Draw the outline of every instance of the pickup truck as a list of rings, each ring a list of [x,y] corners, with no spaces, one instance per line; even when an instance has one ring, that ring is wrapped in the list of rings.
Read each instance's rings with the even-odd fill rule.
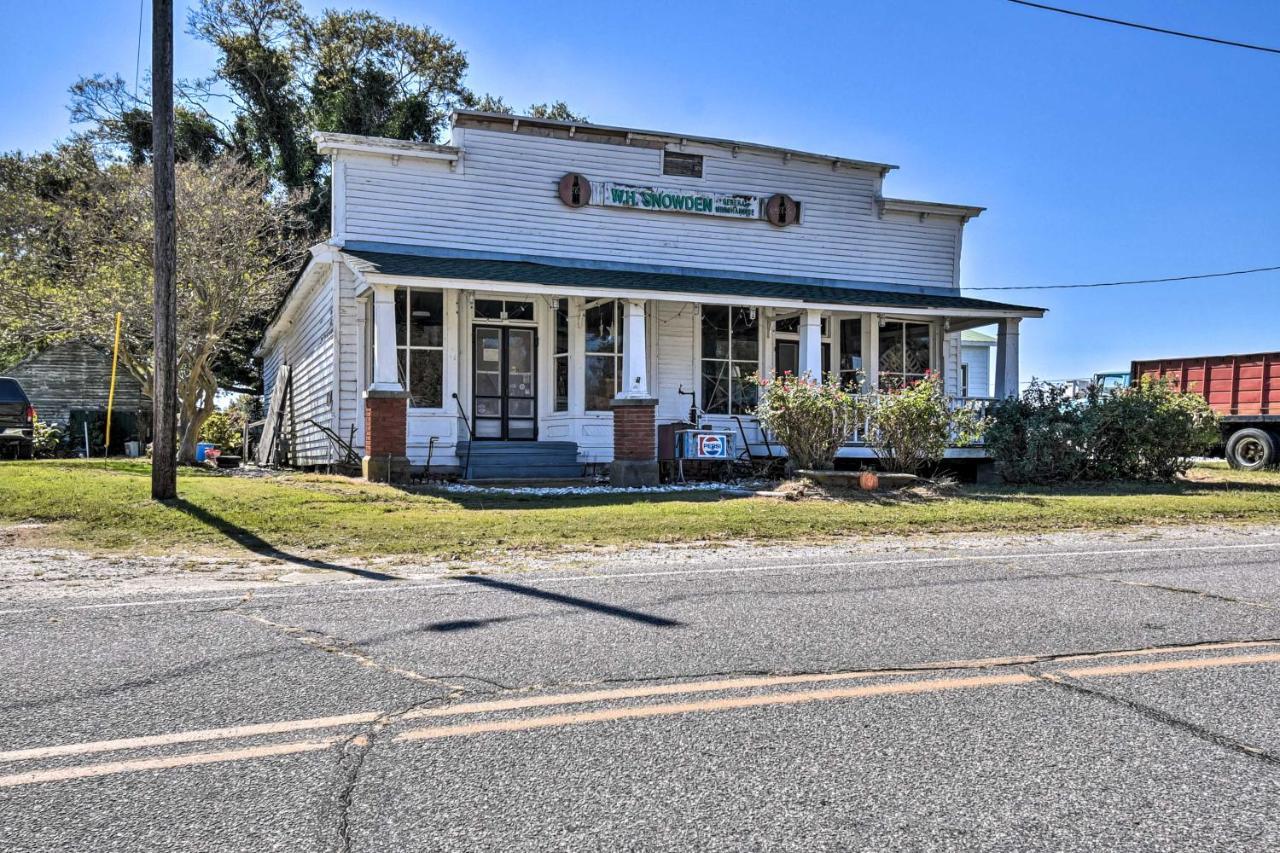
[[[0,458],[12,457],[20,459],[31,459],[33,455],[33,433],[36,413],[21,385],[15,379],[0,377]]]

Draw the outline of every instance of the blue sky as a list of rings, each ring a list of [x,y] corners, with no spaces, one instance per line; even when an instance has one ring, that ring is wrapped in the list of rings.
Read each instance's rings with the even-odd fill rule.
[[[900,164],[885,186],[890,195],[986,206],[989,210],[967,228],[962,276],[967,286],[1104,281],[1280,265],[1280,57],[1089,22],[994,0],[872,0],[794,4],[736,2],[679,4],[677,15],[650,2],[426,2],[422,0],[366,0],[362,5],[386,15],[431,26],[456,40],[470,56],[470,87],[499,94],[518,109],[534,101],[563,99],[595,121],[756,141]],[[1132,358],[1280,348],[1280,272],[1231,279],[1082,291],[1016,292],[991,296],[1050,308],[1047,319],[1023,323],[1023,377],[1067,378],[1125,366]],[[6,26],[0,34],[0,149],[38,150],[69,134],[65,90],[79,75],[101,72],[133,76],[138,20],[138,0],[30,3],[6,0]],[[1160,0],[1061,0],[1058,6],[1280,47],[1280,5],[1271,0],[1171,3]],[[208,73],[211,50],[181,34],[175,54],[180,77]]]

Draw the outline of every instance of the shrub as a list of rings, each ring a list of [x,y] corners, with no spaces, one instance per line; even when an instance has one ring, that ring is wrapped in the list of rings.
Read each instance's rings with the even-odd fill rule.
[[[795,468],[824,470],[833,468],[836,453],[862,421],[864,409],[861,399],[844,388],[836,375],[831,374],[822,382],[807,375],[797,376],[787,373],[769,380],[753,377],[760,387],[760,397],[755,413],[762,426],[777,436],[778,441],[787,448],[791,463]]]
[[[1203,452],[1220,438],[1216,418],[1201,395],[1178,392],[1166,384],[1144,378],[1138,385],[1101,396],[1095,387],[1084,401],[1067,400],[1061,389],[1035,382],[1020,398],[1001,401],[990,408],[991,422],[986,432],[986,446],[1002,476],[1010,482],[1043,484],[1075,479],[1098,480],[1170,480],[1189,469],[1192,457]]]
[[[217,411],[209,415],[202,426],[200,436],[201,441],[215,444],[224,452],[233,454],[238,453],[243,442],[244,414],[237,410]]]
[[[989,423],[984,435],[985,446],[995,462],[997,470],[1005,480],[1015,483],[1049,483],[1075,480],[1085,475],[1087,458],[1082,405],[1065,395],[1063,387],[1034,381],[1022,396],[1003,399],[992,404],[988,411]]]
[[[1217,417],[1200,394],[1178,392],[1167,383],[1143,377],[1138,384],[1099,399],[1093,396],[1084,416],[1090,478],[1102,480],[1132,479],[1145,480],[1171,480],[1191,467],[1191,457],[1202,453],[1220,439]]]
[[[53,458],[63,455],[63,432],[56,426],[42,421],[36,420],[33,425],[33,453],[36,458]]]
[[[891,471],[917,474],[927,466],[941,461],[949,444],[969,444],[981,435],[983,423],[975,413],[966,409],[953,409],[942,388],[942,383],[936,375],[931,374],[907,387],[882,394],[872,409],[868,440],[883,467]]]

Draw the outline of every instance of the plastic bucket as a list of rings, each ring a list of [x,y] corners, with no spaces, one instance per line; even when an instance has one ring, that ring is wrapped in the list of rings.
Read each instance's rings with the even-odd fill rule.
[[[211,449],[216,448],[215,444],[207,442],[199,442],[196,446],[195,461],[198,463],[203,463],[206,459],[207,452]]]

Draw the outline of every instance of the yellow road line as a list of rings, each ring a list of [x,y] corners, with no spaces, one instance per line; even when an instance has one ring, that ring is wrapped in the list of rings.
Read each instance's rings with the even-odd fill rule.
[[[429,727],[402,733],[395,739],[403,741],[427,740],[499,732],[511,732],[588,723],[770,706],[793,705],[840,699],[911,694],[1001,686],[1033,684],[1038,680],[1033,676],[1021,674],[939,679],[883,684],[716,699],[693,702],[618,708],[499,721],[485,721],[448,726]]]
[[[745,677],[522,697],[456,704],[414,711],[402,717],[407,720],[456,716],[600,702],[832,682],[922,674],[932,670],[970,669],[1038,663],[1044,655],[1021,656],[927,662],[907,668],[891,668],[869,671]],[[158,735],[47,746],[0,752],[0,763],[5,763],[260,736],[371,723],[381,715],[381,711],[172,733]],[[1280,645],[1274,641],[1236,641],[1139,650],[1088,654],[1058,658],[1058,662],[1117,657],[1135,657]],[[1199,668],[1205,658],[1176,663],[1173,669]],[[1123,668],[1105,667],[1078,670],[1105,675],[1111,668],[1121,675]],[[1162,665],[1143,664],[1148,668],[1133,671],[1158,671]],[[1065,674],[1074,674],[1077,670],[1064,670]]]
[[[0,762],[11,762],[134,749],[167,746],[189,743],[250,737],[263,735],[294,732],[374,722],[381,714],[374,712],[347,715],[172,733],[151,736],[68,744],[0,752]]]
[[[0,777],[0,788],[21,786],[46,782],[65,781],[92,777],[153,770],[160,770],[294,754],[314,751],[331,747],[338,742],[339,738],[330,738],[323,740],[303,741],[214,752],[199,753],[68,767],[42,771],[32,771]]]
[[[1143,662],[1097,667],[1084,667],[1055,671],[1053,674],[1075,677],[1110,677],[1146,673],[1262,664],[1280,662],[1280,652],[1271,654],[1226,656],[1213,658],[1197,658],[1166,661]]]

